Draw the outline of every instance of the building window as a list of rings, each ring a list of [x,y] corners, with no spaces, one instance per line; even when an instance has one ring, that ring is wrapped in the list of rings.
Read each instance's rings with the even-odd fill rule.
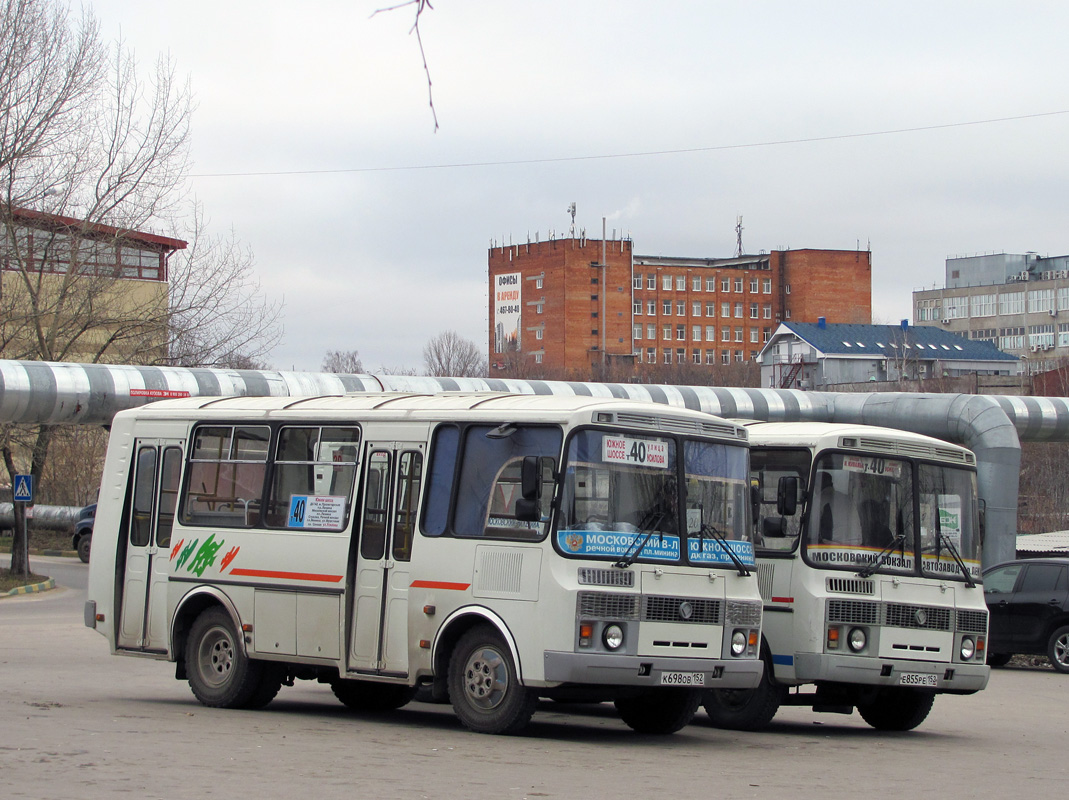
[[[662,304],[663,310],[663,315],[667,316],[672,314],[672,302],[669,300],[664,300]]]
[[[662,289],[668,291],[672,289],[672,277],[668,275],[664,275],[662,278]]]
[[[535,352],[534,357],[535,363],[542,363],[543,359],[543,353],[539,352]]]
[[[734,342],[743,342],[743,328],[737,326],[734,330]]]
[[[744,352],[741,350],[735,350],[735,361],[739,363],[743,362],[743,358]]]
[[[655,290],[656,286],[656,276],[653,274],[648,274],[647,277],[647,286],[646,284],[648,290]]]
[[[754,361],[752,360],[756,360],[758,354],[757,351],[751,350],[749,352],[749,360]]]
[[[787,294],[791,294],[791,289],[790,284],[785,284],[784,290],[786,295]]]
[[[668,348],[663,348],[663,364],[672,364],[672,351]]]
[[[758,293],[758,280],[756,277],[750,279],[750,293],[754,294]]]
[[[967,318],[968,314],[968,297],[945,297],[943,303],[943,310],[944,318],[953,319]]]
[[[680,341],[684,341],[686,337],[685,331],[686,325],[676,325],[676,339]]]
[[[701,364],[701,351],[698,349],[692,349],[692,363],[697,364]]]
[[[721,341],[725,342],[730,341],[731,333],[730,327],[726,326],[721,329]]]
[[[685,291],[686,283],[686,279],[685,275],[681,276],[676,276],[676,289],[679,291]]]
[[[694,276],[692,279],[692,290],[696,292],[702,291],[702,280],[700,276]]]
[[[762,294],[771,294],[771,279],[766,278],[762,280]]]
[[[705,305],[705,315],[709,317],[715,317],[715,302],[707,302]]]
[[[759,343],[759,331],[756,327],[750,329],[750,343]]]
[[[544,333],[544,328],[537,328],[535,331],[535,336],[536,340],[542,340]]]
[[[672,330],[670,325],[664,325],[662,329],[662,338],[665,340],[671,340],[672,336],[671,332]]]
[[[642,309],[643,305],[641,300],[635,300],[633,303],[633,315],[642,315]]]
[[[716,280],[715,277],[707,277],[705,283],[706,291],[711,292],[715,292],[715,284]]]
[[[772,308],[771,304],[764,304],[763,307],[763,319],[772,319]]]
[[[735,303],[734,312],[734,316],[737,318],[743,318],[743,303],[739,302]]]
[[[539,302],[540,303],[536,303],[536,314],[542,314],[543,312],[543,303]]]
[[[646,362],[652,364],[656,363],[656,352],[655,348],[647,348],[646,353]]]
[[[994,316],[997,308],[997,296],[993,294],[977,295],[970,298],[970,317],[983,317]]]
[[[724,366],[730,364],[730,351],[724,349],[721,353],[721,362]]]
[[[656,315],[656,301],[650,299],[647,303],[647,315],[654,316]]]
[[[705,326],[705,341],[715,341],[716,330],[715,326]]]
[[[762,329],[762,340],[765,344],[770,341],[771,332],[770,328],[767,327]]]
[[[743,280],[740,276],[740,278],[734,278],[734,291],[737,293],[743,293]]]
[[[702,315],[701,311],[702,307],[702,303],[699,301],[693,301],[692,304],[692,316],[696,317],[700,317]]]
[[[633,325],[633,339],[642,339],[642,329],[643,331],[642,325]]]
[[[790,319],[791,317],[791,310],[786,308],[785,313],[785,319]]]
[[[756,303],[750,303],[750,319],[759,319],[759,305]]]
[[[676,350],[676,360],[679,365],[685,363],[686,352],[684,348],[680,348]]]
[[[654,324],[647,324],[647,334],[646,338],[653,340],[657,339],[656,338],[656,330]]]
[[[1041,289],[1027,292],[1027,307],[1029,313],[1049,313],[1054,311],[1054,289]]]
[[[535,288],[540,289],[544,288],[543,287],[543,278],[541,277],[537,277],[535,283]]]
[[[677,301],[676,308],[676,315],[681,316],[686,316],[686,310],[685,305],[686,305],[685,301]]]
[[[705,362],[707,365],[711,365],[715,364],[715,350],[705,350]]]
[[[730,278],[723,278],[721,282],[721,292],[730,292]]]
[[[692,341],[702,341],[702,329],[700,325],[696,325],[692,327]]]
[[[728,301],[721,304],[721,316],[724,318],[730,318],[731,314],[731,305]]]
[[[634,274],[633,277],[633,284],[632,282],[633,289],[641,290],[643,286],[642,275],[640,274]]]
[[[1021,292],[1009,292],[999,295],[999,315],[1019,314],[1024,313],[1025,303],[1025,294],[1022,290]]]

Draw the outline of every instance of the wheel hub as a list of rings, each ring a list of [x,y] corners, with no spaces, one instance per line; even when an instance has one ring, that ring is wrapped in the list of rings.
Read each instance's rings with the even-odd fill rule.
[[[508,688],[508,675],[505,663],[500,654],[491,649],[484,648],[476,651],[470,656],[464,670],[464,690],[471,704],[484,710],[491,710],[501,703]]]

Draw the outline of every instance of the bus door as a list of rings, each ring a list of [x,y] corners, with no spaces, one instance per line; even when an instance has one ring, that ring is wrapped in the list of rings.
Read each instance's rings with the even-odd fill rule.
[[[135,441],[132,490],[128,498],[126,521],[126,551],[118,642],[119,648],[166,652],[168,641],[167,608],[167,584],[170,571],[169,550],[182,464],[182,442],[173,440],[141,439]]]
[[[350,670],[405,677],[408,673],[408,589],[411,582],[410,560],[416,525],[425,450],[425,443],[389,442],[368,442],[366,447],[353,611],[352,639],[349,652]]]

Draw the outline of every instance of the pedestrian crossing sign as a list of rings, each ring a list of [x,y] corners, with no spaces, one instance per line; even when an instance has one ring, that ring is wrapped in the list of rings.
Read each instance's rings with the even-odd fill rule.
[[[13,500],[17,502],[33,503],[33,476],[24,474],[15,476],[13,491]]]

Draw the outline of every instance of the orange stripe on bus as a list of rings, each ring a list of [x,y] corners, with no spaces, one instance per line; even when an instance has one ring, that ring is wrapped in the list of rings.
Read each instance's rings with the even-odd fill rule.
[[[239,568],[235,568],[229,574],[235,576],[240,576],[314,581],[335,583],[341,581],[343,576],[339,575],[332,575],[290,572]]]
[[[438,581],[415,580],[409,585],[413,588],[432,588],[450,590],[465,591],[470,587],[471,583],[462,583]]]

